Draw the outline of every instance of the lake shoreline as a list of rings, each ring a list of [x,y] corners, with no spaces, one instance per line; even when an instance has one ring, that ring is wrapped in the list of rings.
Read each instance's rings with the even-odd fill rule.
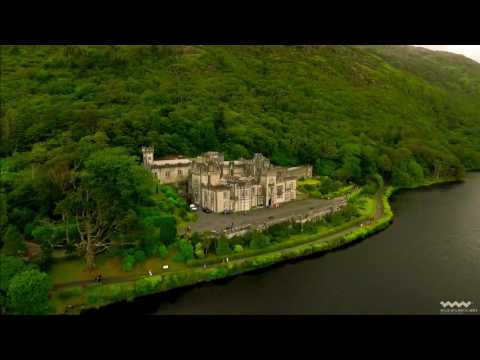
[[[146,278],[130,283],[131,287],[125,286],[122,291],[118,291],[119,285],[115,288],[109,289],[110,285],[103,285],[103,294],[110,291],[119,293],[116,298],[103,299],[97,305],[89,305],[83,304],[80,308],[72,310],[69,314],[79,314],[94,311],[112,305],[120,305],[125,301],[130,302],[154,294],[166,294],[182,288],[187,289],[203,283],[214,282],[231,278],[241,274],[250,273],[294,260],[301,260],[306,257],[341,250],[384,230],[394,221],[394,215],[391,209],[389,200],[391,196],[403,191],[432,187],[438,185],[464,181],[451,178],[443,178],[427,181],[417,186],[406,188],[388,187],[377,203],[381,201],[383,208],[381,216],[368,226],[356,229],[345,234],[339,231],[334,234],[326,242],[323,238],[308,243],[283,250],[267,253],[242,260],[238,267],[233,264],[223,264],[199,274],[198,269],[191,269],[192,274],[197,275],[190,279],[177,276],[180,284],[165,282],[166,276],[155,276],[151,278]],[[142,294],[135,293],[142,281],[145,288]]]

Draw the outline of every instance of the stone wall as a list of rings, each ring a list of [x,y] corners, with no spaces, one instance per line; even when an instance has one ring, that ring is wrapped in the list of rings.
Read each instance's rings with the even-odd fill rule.
[[[302,224],[313,221],[317,221],[321,219],[329,214],[337,212],[343,209],[347,205],[347,201],[348,200],[344,199],[336,204],[330,206],[326,208],[312,210],[305,214],[301,215],[294,215],[281,218],[274,219],[267,221],[263,224],[255,226],[256,225],[248,224],[244,225],[225,230],[223,232],[227,238],[231,238],[236,236],[240,236],[244,235],[249,232],[255,230],[260,231],[264,231],[274,225],[286,223],[295,223],[297,224],[302,223]]]
[[[154,164],[150,166],[150,171],[154,174],[155,178],[159,180],[163,184],[174,184],[188,181],[190,173],[190,164],[166,165],[160,165]]]
[[[304,177],[307,178],[312,177],[313,169],[311,165],[303,165],[305,166],[292,167],[287,169],[287,170],[289,176],[294,176],[298,178]]]

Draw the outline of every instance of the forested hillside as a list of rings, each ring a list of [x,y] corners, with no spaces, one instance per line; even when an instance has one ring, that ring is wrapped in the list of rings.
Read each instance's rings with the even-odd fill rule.
[[[210,150],[224,151],[227,158],[249,157],[259,151],[280,165],[313,164],[315,173],[342,181],[364,182],[376,173],[395,185],[411,185],[433,176],[463,176],[464,170],[480,168],[480,64],[461,56],[410,47],[384,46],[2,46],[0,56],[1,125],[0,164],[0,228],[4,244],[15,252],[22,248],[13,240],[19,238],[40,242],[78,242],[86,254],[97,251],[89,245],[90,235],[107,243],[114,239],[125,241],[131,233],[144,240],[163,215],[185,205],[172,193],[157,191],[140,165],[140,146],[154,145],[157,157],[176,153],[191,156]],[[178,219],[186,215],[179,210]]]

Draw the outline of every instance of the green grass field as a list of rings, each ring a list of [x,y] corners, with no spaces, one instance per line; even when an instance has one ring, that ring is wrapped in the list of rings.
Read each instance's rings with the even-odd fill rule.
[[[110,257],[106,255],[99,255],[96,262],[97,267],[91,271],[85,270],[85,261],[79,258],[69,259],[55,260],[48,271],[54,284],[68,283],[69,282],[93,280],[99,274],[106,278],[109,277],[121,277],[140,276],[148,274],[149,269],[155,274],[164,273],[170,271],[177,271],[186,269],[186,265],[182,263],[173,260],[174,252],[170,252],[164,260],[157,257],[152,257],[141,263],[137,263],[129,273],[122,270],[122,261],[121,257]],[[161,269],[163,265],[168,265],[170,269],[166,270]]]

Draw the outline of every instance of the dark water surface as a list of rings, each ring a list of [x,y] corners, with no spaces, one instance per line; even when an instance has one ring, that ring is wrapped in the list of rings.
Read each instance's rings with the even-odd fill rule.
[[[131,303],[114,304],[103,309],[98,313],[171,314],[440,314],[440,301],[472,301],[474,307],[480,306],[480,173],[469,174],[465,183],[440,185],[429,188],[400,192],[391,199],[395,217],[393,225],[383,232],[347,248],[322,255],[316,255],[222,281],[198,285],[165,293],[148,296]]]

